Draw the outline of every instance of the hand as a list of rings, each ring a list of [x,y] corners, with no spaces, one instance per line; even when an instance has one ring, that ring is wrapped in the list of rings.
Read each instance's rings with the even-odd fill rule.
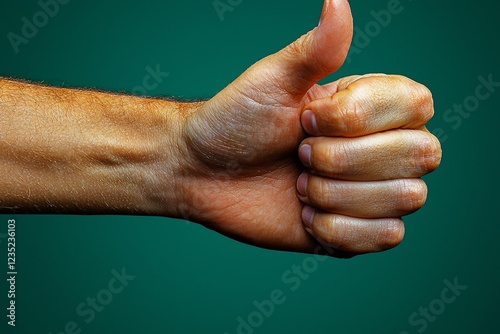
[[[337,70],[345,60],[353,34],[352,18],[347,0],[326,0],[319,26],[279,52],[258,62],[211,100],[201,105],[185,117],[181,147],[184,174],[179,177],[180,197],[186,217],[226,235],[251,244],[267,248],[307,252],[316,251],[320,239],[335,248],[334,256],[343,257],[388,249],[400,243],[404,233],[404,226],[398,217],[418,209],[425,202],[426,189],[419,177],[436,168],[440,160],[439,143],[422,127],[432,115],[432,99],[427,89],[405,78],[384,76],[351,77],[323,86],[315,83]],[[307,177],[300,177],[305,164],[308,168]],[[305,129],[314,136],[307,139]],[[312,113],[316,119],[316,127],[312,122]],[[311,157],[306,156],[310,147]]]

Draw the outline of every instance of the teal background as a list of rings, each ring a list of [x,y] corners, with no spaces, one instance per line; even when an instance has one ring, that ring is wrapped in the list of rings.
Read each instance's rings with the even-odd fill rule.
[[[426,178],[431,192],[425,208],[406,219],[407,231],[404,243],[392,251],[345,260],[330,259],[320,264],[294,292],[281,276],[294,265],[300,265],[307,255],[268,251],[244,245],[193,224],[164,218],[110,216],[46,216],[24,215],[0,216],[0,261],[5,263],[7,219],[17,219],[17,328],[6,326],[7,288],[5,279],[0,280],[0,333],[61,333],[67,321],[76,321],[83,333],[237,333],[237,317],[246,317],[256,309],[252,302],[266,300],[274,289],[282,290],[286,299],[253,333],[418,333],[422,327],[409,324],[410,315],[440,297],[446,279],[469,287],[426,328],[425,333],[498,333],[500,229],[498,214],[498,146],[500,89],[487,100],[456,130],[442,118],[445,111],[474,93],[480,75],[500,81],[499,7],[494,1],[403,0],[403,9],[366,47],[330,79],[371,72],[401,73],[427,85],[434,93],[436,112],[429,129],[442,128],[446,135],[442,167]],[[317,24],[322,1],[245,0],[220,20],[211,1],[80,1],[74,0],[61,7],[59,13],[15,54],[6,33],[20,33],[23,16],[31,18],[40,8],[36,1],[3,2],[0,14],[0,74],[69,87],[88,87],[129,92],[143,81],[147,66],[159,66],[171,75],[149,94],[188,98],[208,98],[224,87],[255,61],[282,48]],[[106,288],[114,270],[124,269],[135,277],[89,325],[75,311],[77,305]],[[362,29],[373,19],[369,11],[387,8],[387,0],[351,1],[356,26]],[[6,266],[1,264],[0,278],[5,276]]]

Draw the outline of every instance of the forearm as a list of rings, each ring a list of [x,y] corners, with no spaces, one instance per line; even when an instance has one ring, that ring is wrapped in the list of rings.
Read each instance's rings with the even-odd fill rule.
[[[183,115],[192,105],[155,99],[150,99],[80,90],[45,87],[0,79],[0,212],[103,214],[111,213],[177,216],[178,188],[176,182],[181,182],[178,139]]]

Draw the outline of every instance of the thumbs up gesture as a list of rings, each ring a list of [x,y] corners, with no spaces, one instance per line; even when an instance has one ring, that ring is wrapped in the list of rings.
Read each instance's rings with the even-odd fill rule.
[[[353,35],[352,18],[348,0],[325,0],[319,26],[278,52],[259,61],[212,99],[204,103],[184,117],[182,146],[185,173],[179,195],[188,218],[235,239],[265,248],[316,253],[320,244],[331,256],[346,257],[389,249],[399,244],[404,236],[404,225],[400,217],[418,210],[426,201],[427,187],[420,177],[436,169],[440,163],[441,151],[439,141],[424,128],[433,114],[433,102],[429,89],[402,76],[376,75],[352,76],[321,86],[317,82],[338,70],[345,61]]]

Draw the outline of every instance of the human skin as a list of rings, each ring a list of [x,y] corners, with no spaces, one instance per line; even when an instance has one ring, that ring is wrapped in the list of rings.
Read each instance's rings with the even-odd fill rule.
[[[347,0],[326,0],[319,26],[279,52],[259,61],[209,101],[190,103],[81,90],[47,87],[5,79],[0,80],[0,212],[154,215],[189,219],[238,240],[265,248],[304,252],[317,252],[319,243],[328,255],[346,257],[389,249],[400,243],[404,235],[404,225],[400,217],[418,210],[426,201],[427,189],[420,177],[436,169],[441,161],[440,142],[424,128],[433,114],[432,95],[424,86],[402,76],[377,75],[351,76],[326,85],[315,84],[337,70],[345,60],[352,37],[352,18]]]

